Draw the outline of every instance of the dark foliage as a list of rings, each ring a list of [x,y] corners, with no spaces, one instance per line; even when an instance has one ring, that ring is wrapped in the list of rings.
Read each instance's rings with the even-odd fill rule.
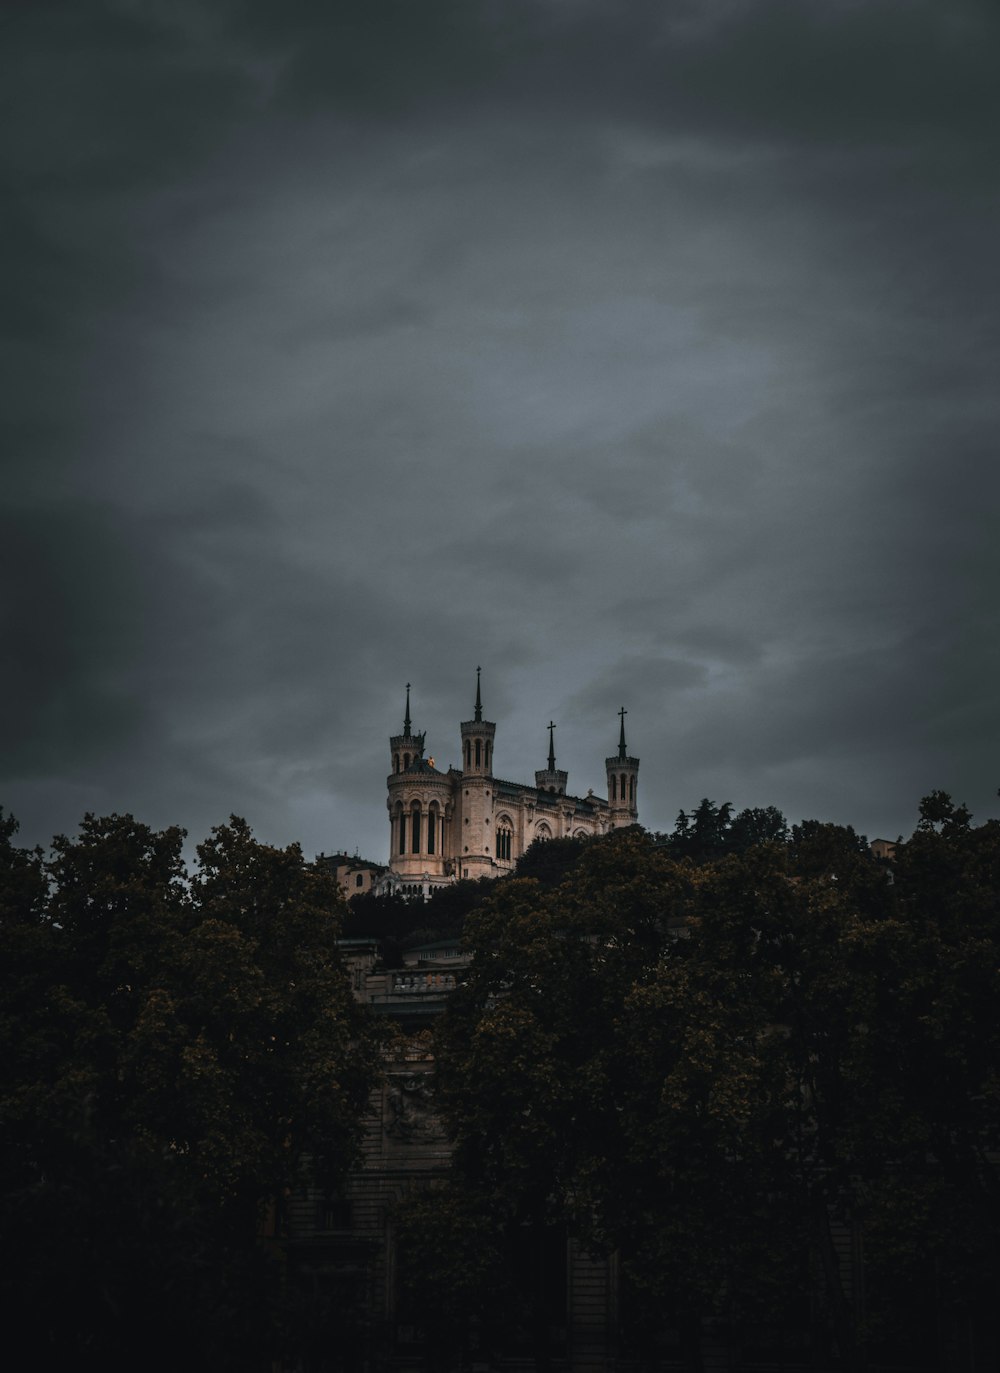
[[[591,837],[583,838],[564,837],[555,839],[533,841],[518,861],[515,868],[515,876],[534,879],[543,887],[548,888],[558,885],[580,863],[589,844],[601,841]]]
[[[41,1367],[86,1362],[106,1368],[263,1368],[295,1347],[282,1344],[283,1271],[277,1250],[263,1239],[265,1218],[300,1179],[306,1159],[322,1180],[336,1179],[356,1156],[363,1111],[377,1068],[377,1045],[368,1021],[351,997],[336,943],[338,896],[331,879],[307,866],[297,846],[278,851],[256,842],[244,822],[234,818],[200,846],[198,869],[189,883],[181,861],[182,830],[151,831],[128,816],[86,816],[77,839],[56,838],[51,861],[16,848],[9,819],[0,828],[0,1117],[0,1223],[15,1264],[6,1264],[0,1286],[11,1346],[30,1348]]]
[[[938,794],[923,805],[917,834],[899,848],[891,875],[850,828],[806,822],[783,845],[767,817],[767,842],[697,865],[635,829],[592,844],[557,887],[514,878],[469,917],[467,932],[476,956],[466,984],[454,994],[438,1031],[439,1093],[456,1146],[451,1181],[411,1241],[426,1301],[439,1281],[448,1289],[455,1329],[502,1329],[518,1284],[507,1259],[517,1234],[542,1237],[563,1224],[587,1246],[620,1255],[627,1340],[635,1353],[652,1358],[670,1328],[677,1357],[697,1369],[701,1318],[724,1319],[736,1337],[781,1359],[780,1333],[810,1341],[814,1360],[860,1370],[869,1357],[949,1367],[958,1341],[973,1342],[986,1362],[996,1355],[993,1318],[1000,1282],[1000,1215],[995,1156],[1000,1144],[996,967],[1000,966],[1000,823],[972,828],[967,811]],[[464,1286],[440,1255],[460,1252],[447,1238],[448,1217],[476,1215],[491,1238]],[[852,1304],[835,1250],[836,1226],[846,1220],[865,1238],[865,1311]],[[701,836],[731,830],[725,807],[702,811]],[[538,1344],[536,1363],[554,1353]]]
[[[467,914],[487,900],[494,883],[486,878],[477,880],[461,880],[438,889],[427,902],[395,894],[377,895],[368,892],[350,898],[344,922],[344,935],[350,937],[373,937],[382,941],[384,957],[392,959],[399,950],[418,944],[461,934]]]
[[[788,827],[784,815],[774,806],[748,808],[734,815],[732,803],[727,801],[718,805],[704,797],[697,807],[689,813],[681,810],[671,835],[657,835],[658,841],[676,858],[687,858],[698,864],[714,862],[732,854],[738,854],[765,843],[784,844],[788,838]]]

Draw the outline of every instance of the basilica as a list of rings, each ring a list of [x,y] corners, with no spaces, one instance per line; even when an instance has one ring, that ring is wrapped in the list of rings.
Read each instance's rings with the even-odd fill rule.
[[[460,724],[462,767],[439,771],[425,754],[425,735],[412,730],[408,684],[402,733],[390,738],[391,769],[387,781],[391,841],[389,866],[377,885],[380,892],[427,898],[435,888],[465,878],[497,877],[512,872],[518,859],[533,841],[567,837],[590,837],[638,822],[637,789],[639,758],[628,756],[622,707],[618,752],[605,760],[608,796],[575,796],[567,793],[567,771],[557,769],[554,748],[554,723],[550,722],[547,767],[536,771],[534,785],[502,780],[494,775],[495,723],[484,719],[478,668],[473,718]]]

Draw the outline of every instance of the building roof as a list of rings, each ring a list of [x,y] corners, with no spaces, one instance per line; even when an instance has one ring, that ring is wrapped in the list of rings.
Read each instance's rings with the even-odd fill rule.
[[[329,854],[320,852],[317,856],[317,861],[336,866],[346,866],[354,870],[364,869],[369,870],[380,870],[384,868],[385,864],[362,858],[357,855],[351,855],[341,852]]]
[[[444,778],[447,774],[443,773],[432,765],[429,761],[421,756],[414,758],[408,766],[402,770],[400,774],[393,775],[413,774],[414,773],[431,775]]]

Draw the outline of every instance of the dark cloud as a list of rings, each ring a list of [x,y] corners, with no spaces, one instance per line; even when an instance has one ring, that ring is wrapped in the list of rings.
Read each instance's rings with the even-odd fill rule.
[[[661,829],[702,795],[829,817],[891,835],[911,823],[920,791],[946,786],[982,811],[994,801],[997,543],[987,520],[997,498],[997,159],[1000,100],[992,69],[1000,15],[979,3],[530,3],[152,3],[24,6],[5,13],[3,159],[12,212],[5,218],[3,619],[6,650],[2,799],[41,841],[89,809],[126,809],[200,833],[236,809],[270,838],[383,853],[386,736],[400,725],[405,681],[438,764],[454,761],[481,661],[502,775],[520,780],[543,763],[550,717],[573,787],[601,789],[622,703],[642,770],[642,818]]]
[[[779,139],[865,143],[898,135],[907,141],[942,128],[990,138],[989,119],[998,106],[991,59],[1000,27],[995,7],[978,0],[949,5],[849,0],[736,4],[728,0],[650,0],[623,6],[611,0],[571,5],[520,0],[441,0],[415,7],[402,0],[378,0],[330,5],[309,1],[276,9],[265,2],[229,5],[222,32],[277,68],[275,91],[280,102],[299,109],[337,108],[385,119],[407,112],[522,100],[551,111],[597,107],[631,119],[744,135],[764,132]]]

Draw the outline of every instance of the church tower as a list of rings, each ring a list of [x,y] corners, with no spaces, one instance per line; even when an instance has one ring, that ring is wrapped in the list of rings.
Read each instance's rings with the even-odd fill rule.
[[[556,760],[554,748],[554,735],[555,723],[550,721],[548,728],[550,736],[547,768],[535,771],[535,782],[538,790],[553,794],[562,796],[566,794],[568,774],[565,770],[556,770]]]
[[[627,712],[623,706],[619,712],[621,723],[619,746],[617,756],[606,758],[608,798],[613,828],[621,828],[638,823],[637,787],[639,759],[628,756],[625,737],[624,718]]]
[[[390,747],[392,762],[392,774],[398,774],[407,770],[414,758],[422,755],[424,744],[424,735],[415,736],[412,732],[410,709],[410,682],[406,686],[406,701],[402,735],[390,736]]]
[[[424,758],[425,734],[413,732],[410,715],[410,687],[407,683],[405,715],[402,734],[390,737],[392,769],[387,779],[390,828],[390,869],[403,884],[395,888],[409,895],[429,895],[431,888],[447,880],[446,859],[453,808],[449,778]]]
[[[473,879],[494,874],[494,834],[493,811],[494,791],[492,771],[494,741],[496,724],[483,719],[481,692],[481,669],[477,667],[477,684],[473,719],[461,723],[462,758],[460,810],[461,820],[456,837],[456,864],[459,876]]]

